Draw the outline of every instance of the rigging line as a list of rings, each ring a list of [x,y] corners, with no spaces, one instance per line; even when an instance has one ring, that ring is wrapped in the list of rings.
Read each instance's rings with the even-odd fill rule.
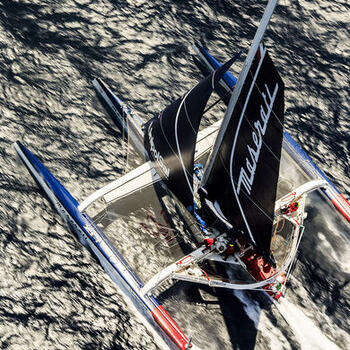
[[[128,150],[129,136],[127,132],[126,131],[128,128],[128,123],[124,110],[122,110],[122,149],[123,155],[122,157],[125,162],[123,172],[122,170],[122,175],[125,175],[128,161]]]
[[[283,230],[285,223],[285,219],[283,216],[283,222],[282,220],[278,220],[276,224],[275,229],[272,236],[271,242],[273,243],[275,241],[277,234],[281,232]],[[282,226],[280,230],[278,230],[280,221],[282,221]]]
[[[281,228],[279,228],[281,229],[276,232],[277,233],[283,232],[282,231],[285,225],[286,220],[284,216],[283,219],[283,223]]]
[[[223,97],[219,97],[219,99],[217,100],[203,112],[203,115],[212,108],[219,102],[230,95],[232,93],[235,86],[234,85],[232,89],[229,87],[229,90],[227,90]],[[234,56],[235,58],[231,65],[244,53],[247,51],[247,48],[243,48],[241,51]],[[214,79],[215,81],[215,74],[216,74],[218,69],[221,69],[219,68],[217,68],[214,72],[212,79],[212,91],[216,91],[215,88]],[[219,85],[220,80],[224,80],[223,76],[222,76],[217,83]],[[229,67],[224,74],[226,74],[226,73],[230,67]],[[229,86],[227,82],[224,83],[228,86]],[[221,67],[223,65],[219,66]]]
[[[204,110],[203,115],[211,109],[221,101],[223,100],[223,98],[227,97],[231,94],[233,90],[227,90],[224,96],[222,97],[220,97],[206,109]]]
[[[184,105],[186,117],[194,133],[196,133],[196,132],[193,126],[188,113],[187,109],[186,100],[184,104]],[[205,113],[209,111],[211,109],[221,101],[222,101],[222,99],[221,97],[218,99],[206,109],[203,111],[202,116],[203,117]],[[231,91],[227,91],[225,95],[226,98],[231,92]]]
[[[295,219],[293,220],[298,224],[296,225],[300,226],[300,224],[297,219],[297,218],[293,216],[292,212],[290,211],[289,215],[293,218],[291,219]]]
[[[128,168],[129,164],[129,160],[130,156],[129,151],[130,151],[129,147],[130,139],[130,134],[131,133],[127,132],[127,143],[126,148],[127,146],[126,151],[127,151],[126,160],[126,164],[124,170],[124,176],[126,173],[126,169]],[[128,131],[129,129],[129,118],[126,117],[126,127]]]
[[[294,249],[294,255],[286,272],[286,276],[289,280],[290,275],[291,277],[292,269],[294,269],[296,262],[296,257],[298,253],[298,249],[303,235],[304,233],[305,227],[301,225],[299,228],[299,232],[298,233],[299,235],[297,243]]]

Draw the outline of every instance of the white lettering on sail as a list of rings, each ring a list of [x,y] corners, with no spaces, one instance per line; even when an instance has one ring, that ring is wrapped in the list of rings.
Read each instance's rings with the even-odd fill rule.
[[[242,121],[243,121],[245,112],[254,86],[261,67],[264,61],[266,50],[261,43],[259,49],[260,55],[260,59],[251,84],[249,89],[248,94],[241,112],[240,116],[236,130],[231,151],[230,160],[230,177],[233,191],[243,218],[248,233],[253,243],[256,244],[255,238],[252,233],[244,211],[240,201],[239,195],[236,188],[236,182],[234,179],[232,171],[233,171],[233,165],[236,146]],[[254,131],[252,133],[252,138],[257,151],[253,154],[255,158],[257,158],[262,144],[262,138],[259,138],[259,134]],[[246,181],[247,185],[251,186],[249,179],[248,174],[242,174],[242,181]],[[254,125],[258,132],[261,130],[261,124],[257,121]],[[250,67],[247,69],[251,69]]]
[[[246,192],[250,194],[252,185],[253,185],[257,163],[259,158],[262,145],[262,141],[265,134],[272,109],[274,101],[276,97],[278,90],[278,83],[276,83],[272,96],[267,85],[265,84],[266,93],[261,93],[265,103],[265,106],[261,105],[260,108],[260,114],[261,120],[258,120],[253,124],[255,129],[252,132],[252,139],[253,147],[247,144],[247,148],[249,155],[245,160],[245,167],[243,166],[241,167],[237,185],[237,191],[238,195],[242,186],[243,186]]]
[[[150,146],[150,151],[153,157],[164,174],[167,180],[169,177],[170,171],[168,167],[164,164],[164,160],[162,156],[159,151],[157,151],[155,147],[154,140],[152,133],[152,124],[151,122],[148,128],[148,134]]]

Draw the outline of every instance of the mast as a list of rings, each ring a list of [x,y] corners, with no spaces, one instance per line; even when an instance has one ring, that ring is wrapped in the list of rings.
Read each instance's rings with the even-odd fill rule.
[[[243,86],[255,56],[260,43],[262,39],[278,0],[270,0],[266,8],[258,29],[256,33],[252,44],[250,48],[236,86],[234,90],[230,100],[223,120],[219,131],[211,154],[207,162],[202,180],[202,187],[206,184],[212,169],[228,125],[232,115],[233,110],[240,95]]]

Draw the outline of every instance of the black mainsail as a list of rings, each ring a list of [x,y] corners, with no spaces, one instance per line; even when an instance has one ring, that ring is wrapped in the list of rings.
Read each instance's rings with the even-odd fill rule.
[[[148,121],[144,126],[144,139],[145,147],[154,166],[160,176],[167,186],[186,207],[193,206],[193,178],[194,156],[197,135],[201,118],[208,100],[212,92],[217,86],[222,76],[238,57],[240,53],[238,54],[200,82],[180,98],[172,103],[158,115]]]
[[[205,177],[202,205],[204,204],[204,215],[211,219],[216,216],[222,228],[222,222],[226,222],[226,228],[242,231],[245,236],[265,257],[269,258],[274,211],[283,133],[284,105],[284,85],[265,48],[260,45],[239,94],[231,114],[224,134],[209,173]]]

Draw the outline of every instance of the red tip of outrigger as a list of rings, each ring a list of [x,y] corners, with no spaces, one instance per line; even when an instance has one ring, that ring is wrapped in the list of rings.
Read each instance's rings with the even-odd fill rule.
[[[332,199],[331,200],[333,204],[340,213],[346,218],[349,223],[350,221],[350,204],[341,193],[339,195]]]

